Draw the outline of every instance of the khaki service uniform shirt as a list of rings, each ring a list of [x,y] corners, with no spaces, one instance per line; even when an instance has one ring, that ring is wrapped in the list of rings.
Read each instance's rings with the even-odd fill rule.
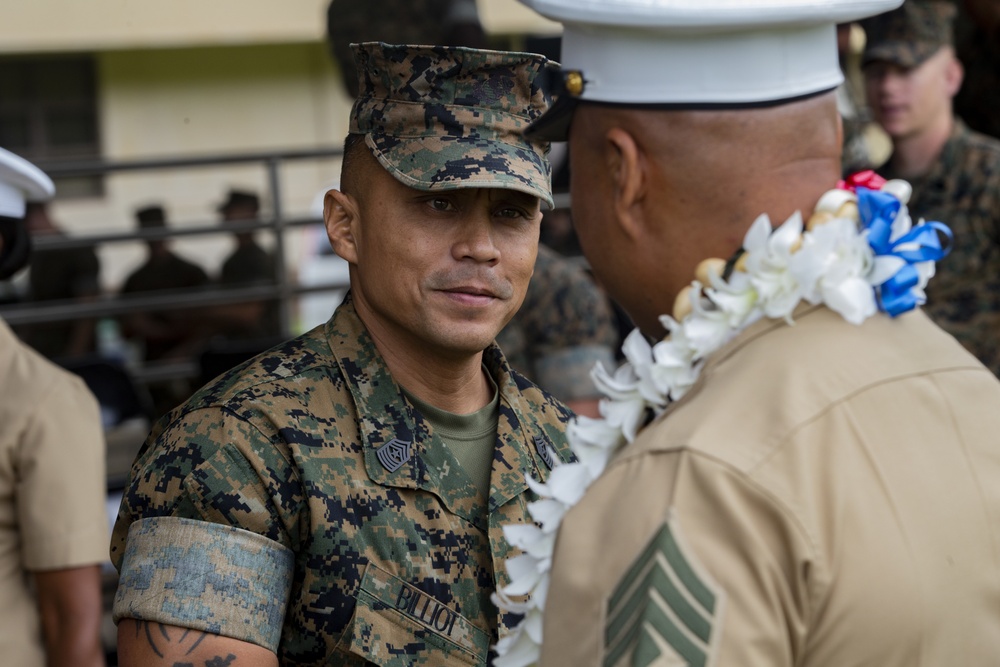
[[[1000,664],[1000,382],[919,310],[893,319],[879,314],[857,328],[821,306],[798,309],[794,327],[775,320],[758,321],[709,360],[696,387],[617,456],[563,522],[558,538],[545,618],[542,666],[711,665],[718,667],[930,667]]]
[[[200,629],[254,643],[276,652],[282,665],[486,665],[490,645],[513,624],[488,599],[497,586],[508,583],[503,563],[513,552],[503,536],[503,524],[529,521],[526,476],[549,477],[549,446],[566,455],[564,429],[569,413],[555,400],[511,370],[495,345],[484,352],[484,364],[499,389],[499,417],[488,500],[420,413],[404,398],[347,297],[329,322],[262,355],[214,381],[157,424],[133,467],[112,539],[112,557],[121,574],[113,615]]]
[[[58,368],[18,340],[6,324],[0,319],[0,511],[0,664],[22,667],[42,667],[45,663],[37,603],[29,587],[30,572],[73,568],[101,563],[107,559],[108,518],[105,508],[106,489],[104,467],[105,446],[97,402],[79,377]]]

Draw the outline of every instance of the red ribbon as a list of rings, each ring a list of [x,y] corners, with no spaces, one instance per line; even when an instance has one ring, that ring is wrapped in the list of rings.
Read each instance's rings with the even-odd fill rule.
[[[876,191],[881,190],[887,180],[880,176],[874,170],[863,170],[850,175],[844,180],[838,181],[836,188],[856,192],[856,187],[863,187]]]

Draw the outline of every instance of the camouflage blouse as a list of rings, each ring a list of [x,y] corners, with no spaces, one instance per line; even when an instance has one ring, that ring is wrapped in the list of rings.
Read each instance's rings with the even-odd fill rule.
[[[1000,374],[1000,141],[970,130],[957,118],[952,134],[927,174],[919,178],[909,179],[913,187],[913,195],[909,203],[909,212],[914,221],[921,219],[942,221],[952,229],[954,240],[950,254],[937,264],[935,278],[928,284],[926,311],[938,325],[954,336],[996,374]],[[878,171],[887,178],[898,177],[892,170],[891,161]]]
[[[569,414],[562,405],[510,369],[496,345],[484,351],[484,363],[500,390],[500,412],[489,499],[485,506],[461,466],[399,390],[348,298],[328,323],[263,354],[212,382],[157,423],[133,466],[112,539],[111,556],[121,575],[113,615],[204,630],[258,644],[278,653],[280,664],[485,665],[490,646],[516,619],[501,618],[488,596],[508,580],[502,564],[511,553],[500,528],[505,523],[530,521],[525,505],[533,498],[525,482],[525,472],[543,480],[550,474],[546,444],[568,457],[564,431]]]

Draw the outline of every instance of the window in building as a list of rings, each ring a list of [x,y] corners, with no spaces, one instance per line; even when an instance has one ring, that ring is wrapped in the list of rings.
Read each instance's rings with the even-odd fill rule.
[[[50,57],[0,57],[0,145],[32,161],[44,165],[66,160],[94,159],[100,156],[96,91],[96,65],[91,56],[54,56]],[[55,177],[59,197],[98,196],[103,194],[103,181],[100,175]]]

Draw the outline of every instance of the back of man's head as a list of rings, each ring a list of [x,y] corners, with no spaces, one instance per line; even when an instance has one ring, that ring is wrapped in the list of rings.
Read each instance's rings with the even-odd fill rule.
[[[551,111],[529,128],[529,134],[555,140],[569,138],[574,219],[584,250],[599,276],[640,327],[653,334],[662,315],[705,257],[732,257],[754,219],[763,212],[780,221],[796,210],[809,211],[840,176],[840,128],[833,91],[844,81],[837,52],[837,25],[896,7],[901,0],[675,0],[671,2],[597,1],[583,5],[575,0],[522,0],[564,25],[562,48],[563,89]]]

